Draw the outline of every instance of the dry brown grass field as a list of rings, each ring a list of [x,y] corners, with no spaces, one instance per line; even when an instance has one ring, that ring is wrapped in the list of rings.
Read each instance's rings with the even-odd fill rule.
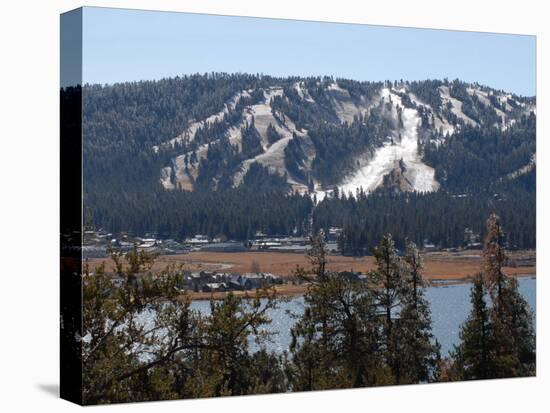
[[[152,272],[159,272],[171,264],[192,271],[199,271],[204,270],[243,273],[252,271],[252,263],[256,262],[262,272],[268,272],[284,277],[289,277],[298,266],[308,268],[308,259],[302,254],[294,253],[262,252],[225,253],[199,251],[186,254],[168,255],[160,255],[152,268]],[[462,251],[457,253],[443,252],[424,253],[424,278],[430,281],[444,280],[449,281],[463,282],[481,270],[483,264],[481,251]],[[504,268],[505,273],[511,276],[536,276],[535,260],[536,256],[535,250],[509,252],[510,265]],[[366,272],[375,268],[374,257],[347,257],[339,255],[328,255],[328,270],[339,271],[349,270]],[[307,288],[307,284],[288,283],[276,286],[277,294],[284,296],[293,296],[305,294]],[[190,297],[195,300],[220,299],[227,293],[189,292]],[[109,259],[92,259],[88,261],[92,271],[104,261],[107,271],[113,271],[113,262]],[[254,296],[254,291],[235,291],[236,296]],[[518,260],[529,260],[532,265],[517,266],[513,264]]]
[[[172,264],[179,265],[191,271],[209,270],[240,273],[252,272],[252,263],[256,262],[262,271],[285,277],[290,276],[297,266],[308,267],[308,261],[304,254],[272,252],[250,252],[234,253],[202,252],[198,251],[186,254],[168,255],[160,255],[152,268],[153,272],[157,272]],[[481,251],[463,251],[455,253],[443,252],[424,253],[424,277],[429,280],[459,280],[473,275],[482,269],[482,262]],[[338,255],[329,255],[327,266],[329,270],[340,271],[349,270],[365,272],[374,269],[374,260],[372,256],[362,257],[350,257]],[[534,265],[527,266],[508,266],[503,270],[509,275],[535,275],[536,269]],[[535,251],[517,251],[509,253],[511,263],[518,259],[535,259]],[[104,261],[108,272],[113,268],[111,259],[91,259],[89,262],[92,269]]]

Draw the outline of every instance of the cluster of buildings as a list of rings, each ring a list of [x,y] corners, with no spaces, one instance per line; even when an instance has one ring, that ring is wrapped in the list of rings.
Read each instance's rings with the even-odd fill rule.
[[[198,272],[183,272],[179,288],[186,290],[197,292],[214,292],[237,291],[242,291],[253,290],[267,286],[282,284],[283,280],[281,277],[265,272],[237,274],[220,272],[204,271]]]
[[[271,251],[303,253],[309,248],[309,241],[308,237],[289,236],[279,237],[269,236],[260,232],[256,233],[254,239],[245,242],[215,238],[211,238],[203,234],[197,234],[179,241],[172,239],[160,239],[154,234],[146,234],[142,237],[123,233],[117,236],[101,230],[86,230],[84,236],[84,243],[85,257],[103,257],[108,255],[108,249],[112,247],[119,251],[128,251],[136,246],[138,250],[163,254],[179,254],[193,251],[222,252]]]
[[[181,289],[196,292],[217,292],[240,291],[246,291],[255,290],[267,286],[281,285],[288,281],[279,276],[264,272],[239,274],[219,272],[203,271],[199,272],[184,272],[179,287]],[[367,281],[367,275],[360,272],[352,271],[342,271],[338,275],[353,281]]]
[[[143,237],[134,236],[130,234],[120,234],[116,236],[102,229],[97,230],[84,230],[83,251],[84,258],[100,258],[108,256],[110,247],[118,251],[124,252],[129,251],[136,246],[139,251],[154,252],[165,254],[185,253],[190,251],[192,246],[169,239],[162,240],[157,238],[151,234],[147,234]]]

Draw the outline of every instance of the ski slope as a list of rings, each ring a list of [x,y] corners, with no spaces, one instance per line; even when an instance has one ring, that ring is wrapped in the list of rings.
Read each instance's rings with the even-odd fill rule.
[[[418,127],[420,123],[420,118],[416,109],[403,108],[402,115],[403,127],[401,131],[401,140],[393,144],[389,141],[375,151],[374,155],[365,165],[344,181],[339,188],[340,192],[355,194],[361,187],[365,193],[371,192],[381,185],[384,177],[396,167],[396,162],[402,160],[405,166],[404,177],[411,183],[410,191],[426,192],[435,191],[440,187],[435,178],[435,173],[434,169],[423,163],[418,151]],[[382,91],[382,99],[391,100],[393,104],[403,107],[400,97],[392,93],[387,88]],[[323,197],[324,193],[319,195]]]

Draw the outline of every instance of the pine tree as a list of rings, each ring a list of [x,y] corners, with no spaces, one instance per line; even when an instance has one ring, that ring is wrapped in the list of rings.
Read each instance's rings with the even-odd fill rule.
[[[459,336],[461,341],[459,345],[455,346],[452,356],[454,362],[451,368],[450,376],[454,380],[488,379],[494,377],[494,367],[493,363],[494,347],[494,342],[493,325],[491,321],[490,312],[485,297],[487,292],[484,283],[482,274],[478,274],[475,278],[470,293],[470,300],[472,307],[470,314],[461,328]]]
[[[517,280],[506,275],[502,269],[507,260],[503,244],[504,237],[499,218],[496,214],[492,214],[487,221],[487,236],[485,240],[483,255],[485,260],[484,267],[484,278],[477,277],[472,290],[472,313],[461,331],[461,344],[455,349],[453,373],[457,379],[473,379],[496,378],[530,376],[535,374],[536,354],[535,335],[532,315],[529,306],[519,292]],[[484,296],[486,291],[482,281],[486,283],[493,307],[487,308]]]
[[[504,249],[504,233],[501,226],[500,219],[496,214],[491,214],[487,222],[487,235],[485,241],[483,254],[485,261],[485,270],[488,287],[493,303],[491,315],[493,325],[495,346],[495,377],[508,377],[533,375],[535,371],[535,336],[531,312],[527,303],[518,290],[518,284],[517,280],[507,276],[503,271],[502,267],[506,264],[508,258]]]
[[[440,358],[440,346],[433,336],[432,329],[431,313],[428,301],[424,298],[424,282],[422,276],[422,260],[415,243],[409,242],[404,258],[405,266],[405,277],[407,285],[403,308],[400,313],[399,321],[402,335],[400,353],[401,363],[406,376],[405,381],[413,383],[437,381],[438,376],[438,365]]]
[[[402,269],[399,257],[393,240],[391,234],[387,234],[380,242],[379,246],[372,250],[375,259],[377,270],[369,272],[369,278],[373,284],[380,287],[372,289],[372,294],[381,312],[383,337],[386,361],[392,372],[396,385],[401,381],[401,369],[399,357],[397,357],[401,337],[400,336],[399,325],[394,326],[394,313],[402,304],[402,298],[406,288],[401,272]]]
[[[318,279],[322,279],[326,273],[326,256],[328,253],[325,240],[323,231],[321,231],[310,238],[310,243],[311,247],[306,254],[309,261],[311,265],[311,273],[315,275]]]
[[[326,270],[326,251],[322,234],[312,238],[312,247],[308,253],[312,269],[296,271],[298,276],[308,273],[316,276],[306,278],[311,284],[304,298],[305,302],[304,313],[291,330],[292,341],[290,347],[292,361],[288,366],[288,372],[291,378],[293,390],[315,390],[335,388],[359,387],[376,384],[386,373],[381,373],[382,365],[379,350],[379,319],[375,311],[376,307],[365,283],[343,277],[337,273]]]
[[[506,263],[508,259],[503,246],[504,240],[504,235],[501,226],[499,217],[494,213],[489,216],[487,223],[487,233],[484,244],[483,255],[485,262],[485,266],[484,270],[489,292],[494,303],[498,315],[502,317],[505,304],[503,291],[506,283],[506,276],[501,269]]]
[[[211,315],[208,319],[205,328],[204,340],[206,345],[202,353],[204,371],[207,384],[207,393],[215,396],[249,394],[253,379],[250,371],[251,363],[251,355],[248,349],[249,340],[251,336],[257,336],[260,342],[268,338],[270,334],[262,327],[271,322],[267,314],[269,310],[277,308],[274,291],[265,289],[252,300],[248,301],[242,300],[230,292],[223,301],[210,301]]]
[[[533,315],[528,303],[518,290],[518,281],[515,279],[510,279],[507,286],[507,296],[510,310],[509,325],[510,334],[514,341],[514,349],[519,365],[516,375],[521,376],[534,376],[536,373],[536,336],[534,326]]]
[[[267,138],[269,143],[272,144],[279,140],[281,137],[274,126],[270,123],[267,128],[266,133]]]

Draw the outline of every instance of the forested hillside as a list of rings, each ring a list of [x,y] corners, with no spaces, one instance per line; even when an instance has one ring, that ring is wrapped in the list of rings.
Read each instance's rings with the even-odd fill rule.
[[[245,241],[258,231],[273,235],[308,235],[312,229],[343,228],[339,244],[345,254],[363,254],[387,232],[392,232],[398,246],[404,245],[406,238],[422,246],[426,241],[441,247],[463,246],[466,227],[481,236],[484,218],[490,211],[497,211],[506,223],[508,246],[522,248],[535,247],[536,101],[479,85],[447,80],[364,82],[329,77],[281,78],[259,75],[218,73],[102,86],[86,85],[83,90],[84,176],[85,224],[113,232],[156,233],[163,237],[183,238],[199,233]]]

